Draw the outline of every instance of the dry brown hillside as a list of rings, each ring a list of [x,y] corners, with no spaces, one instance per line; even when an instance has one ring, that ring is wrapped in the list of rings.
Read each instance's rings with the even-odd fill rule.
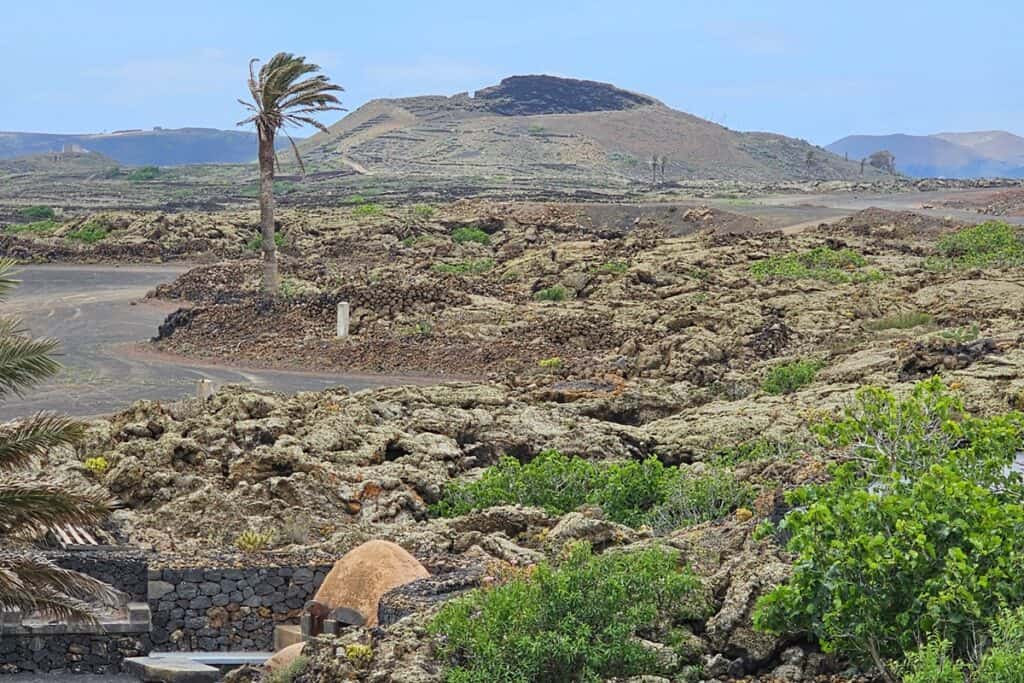
[[[664,180],[697,178],[760,181],[858,178],[861,166],[803,141],[767,133],[741,133],[671,108],[653,98],[600,83],[547,76],[515,76],[475,93],[371,101],[302,145],[308,159],[320,170],[345,167],[368,173],[410,173],[437,176],[487,176],[579,178],[621,182],[652,180],[651,156],[666,157]]]

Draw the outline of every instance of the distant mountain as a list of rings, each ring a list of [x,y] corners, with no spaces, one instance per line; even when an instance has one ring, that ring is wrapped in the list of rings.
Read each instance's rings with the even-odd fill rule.
[[[596,82],[539,75],[506,77],[499,85],[453,96],[425,96],[371,101],[300,145],[308,166],[322,170],[348,168],[363,173],[416,174],[452,177],[558,178],[565,180],[596,180],[619,183],[653,179],[652,157],[658,157],[657,175],[662,178],[661,158],[665,158],[664,178],[769,181],[859,178],[860,165],[804,141],[769,133],[740,133],[670,107],[652,97]]]
[[[1024,178],[1024,138],[1002,131],[986,131],[982,132],[946,133],[924,136],[898,134],[873,136],[869,135],[848,136],[827,146],[830,151],[847,156],[852,160],[865,158],[880,150],[887,150],[895,155],[897,170],[905,174],[918,177],[976,178],[983,177]]]
[[[34,154],[66,151],[87,151],[102,154],[123,165],[155,165],[164,166],[206,163],[238,163],[256,161],[256,134],[251,132],[199,128],[157,129],[121,131],[105,134],[74,134],[70,135],[37,133],[0,132],[0,159],[19,157]],[[287,139],[279,147],[287,146]]]

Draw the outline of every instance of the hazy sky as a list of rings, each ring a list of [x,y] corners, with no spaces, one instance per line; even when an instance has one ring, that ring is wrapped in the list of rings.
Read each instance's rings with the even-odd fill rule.
[[[249,0],[129,0],[0,0],[0,53],[7,65],[0,73],[0,130],[71,132],[192,125],[231,128],[243,115],[235,99],[244,93],[247,59],[284,50],[307,55],[345,88],[344,102],[351,110],[371,98],[471,91],[513,74],[547,73],[611,82],[736,129],[774,131],[826,144],[848,133],[928,133],[949,130],[1007,129],[1024,135],[1024,4],[1019,0],[942,0],[684,1],[622,0],[489,2],[485,0],[307,0],[300,2]]]

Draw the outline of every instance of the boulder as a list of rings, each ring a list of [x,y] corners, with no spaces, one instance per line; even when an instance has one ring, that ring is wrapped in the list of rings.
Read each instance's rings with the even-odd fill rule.
[[[372,540],[353,549],[334,565],[314,597],[314,601],[322,604],[331,610],[343,607],[358,611],[366,620],[366,626],[371,627],[377,624],[380,597],[394,588],[430,576],[428,572],[418,560],[398,545],[389,541]]]
[[[287,646],[276,653],[263,664],[269,672],[279,671],[288,667],[302,654],[305,645],[304,641]]]

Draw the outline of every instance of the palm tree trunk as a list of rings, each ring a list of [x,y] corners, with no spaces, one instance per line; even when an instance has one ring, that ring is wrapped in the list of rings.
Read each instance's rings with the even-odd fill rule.
[[[263,259],[263,292],[275,297],[279,292],[279,281],[275,232],[275,202],[273,189],[275,156],[274,149],[274,131],[259,131],[260,200],[261,236]]]

